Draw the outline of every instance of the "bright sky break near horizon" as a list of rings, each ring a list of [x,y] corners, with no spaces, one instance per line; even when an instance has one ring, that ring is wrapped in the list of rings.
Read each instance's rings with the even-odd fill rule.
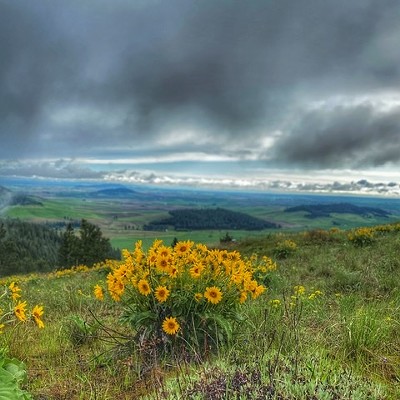
[[[400,1],[396,0],[80,0],[0,0],[0,177],[32,177],[58,179],[93,179],[117,182],[215,188],[340,193],[358,193],[400,196]]]

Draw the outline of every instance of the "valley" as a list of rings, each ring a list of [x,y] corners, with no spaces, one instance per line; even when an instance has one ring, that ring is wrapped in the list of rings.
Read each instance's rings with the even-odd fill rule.
[[[216,191],[118,184],[103,182],[51,181],[28,179],[8,179],[0,182],[1,218],[18,218],[25,221],[45,224],[60,228],[71,222],[77,224],[84,218],[99,226],[115,248],[130,248],[139,238],[147,248],[156,238],[164,240],[169,245],[176,237],[179,241],[188,239],[214,246],[228,232],[235,241],[251,237],[257,237],[278,231],[293,232],[308,230],[337,228],[345,230],[357,227],[390,223],[400,220],[400,201],[395,198],[305,194],[291,193]],[[263,223],[260,229],[246,229],[234,224],[230,227],[225,225],[192,229],[189,223],[187,229],[176,229],[172,226],[165,225],[158,229],[148,229],[153,223],[171,218],[171,213],[184,210],[202,213],[206,210],[214,210],[218,208],[228,212],[244,214]]]

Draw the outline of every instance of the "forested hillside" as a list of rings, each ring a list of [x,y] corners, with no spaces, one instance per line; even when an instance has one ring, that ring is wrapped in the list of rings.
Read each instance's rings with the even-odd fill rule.
[[[261,230],[271,228],[279,228],[276,224],[257,218],[251,216],[247,214],[233,211],[221,208],[206,208],[204,209],[185,209],[173,210],[168,213],[172,216],[168,218],[153,221],[145,226],[144,229],[149,230],[164,230],[169,227],[173,226],[175,230],[191,230],[214,229],[225,229],[236,230],[240,229],[247,230]]]
[[[82,219],[78,233],[70,223],[64,231],[60,231],[43,224],[30,223],[15,219],[0,220],[0,276],[34,272],[45,272],[60,268],[65,268],[80,264],[90,265],[108,258],[118,258],[120,253],[118,249],[113,249],[108,238],[104,237],[99,227]]]
[[[4,275],[20,273],[25,273],[33,271],[48,271],[54,268],[57,262],[58,252],[61,241],[60,235],[56,230],[49,228],[44,225],[29,223],[14,219],[0,220],[0,275]]]
[[[306,217],[310,218],[329,217],[331,216],[331,213],[350,214],[354,214],[364,216],[372,215],[378,217],[388,217],[390,213],[382,209],[374,207],[363,207],[348,203],[336,203],[332,204],[322,204],[302,205],[286,208],[284,212],[294,212],[303,211],[307,213]]]

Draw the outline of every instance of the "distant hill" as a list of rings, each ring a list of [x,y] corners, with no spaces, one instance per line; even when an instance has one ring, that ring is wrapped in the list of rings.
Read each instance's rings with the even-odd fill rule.
[[[0,209],[9,205],[12,198],[12,191],[2,186],[0,186]]]
[[[154,221],[144,226],[144,230],[164,230],[172,226],[177,230],[192,230],[215,229],[244,230],[261,230],[271,228],[280,228],[276,224],[256,218],[244,213],[229,210],[221,208],[206,208],[204,209],[182,209],[170,211],[171,217]]]
[[[0,197],[6,196],[7,195],[11,193],[12,193],[12,191],[3,186],[0,186]]]
[[[123,198],[132,197],[132,196],[137,194],[137,192],[133,190],[123,187],[118,187],[116,188],[110,188],[102,189],[92,192],[89,193],[90,197],[100,197],[119,198]]]
[[[34,205],[43,206],[43,203],[39,200],[33,196],[18,193],[14,194],[11,199],[10,205]]]
[[[354,214],[362,216],[369,216],[382,217],[387,218],[391,213],[379,208],[371,207],[362,207],[358,206],[348,203],[335,203],[331,204],[324,204],[302,205],[286,208],[284,212],[297,212],[302,211],[308,213],[306,216],[308,218],[331,217],[331,213]]]
[[[40,200],[34,196],[18,192],[14,192],[0,185],[0,209],[7,206],[22,205],[42,205]]]

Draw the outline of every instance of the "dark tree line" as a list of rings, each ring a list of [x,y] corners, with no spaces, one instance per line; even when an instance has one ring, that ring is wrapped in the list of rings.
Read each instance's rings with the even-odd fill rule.
[[[0,220],[0,276],[36,272],[47,272],[59,268],[67,268],[74,265],[83,264],[90,266],[107,258],[119,258],[120,254],[118,250],[113,249],[108,239],[104,237],[99,227],[92,224],[82,219],[78,232],[75,232],[73,224],[69,224],[63,233],[44,224],[29,223],[16,219]]]
[[[286,208],[284,212],[294,212],[303,211],[307,213],[305,216],[309,218],[330,217],[332,213],[343,213],[354,214],[364,216],[372,215],[378,217],[388,217],[391,213],[382,209],[374,207],[364,207],[358,206],[348,203],[335,203],[331,204],[323,204],[301,205],[293,207]]]
[[[68,224],[65,231],[61,236],[61,243],[58,254],[58,266],[65,268],[80,264],[91,266],[96,263],[104,260],[108,258],[119,258],[119,250],[113,249],[108,238],[104,237],[99,227],[90,223],[83,218],[77,235],[72,224]]]
[[[278,228],[276,224],[257,218],[251,216],[247,214],[233,211],[221,208],[212,209],[184,209],[169,211],[170,217],[154,221],[149,224],[144,226],[144,229],[151,230],[164,230],[169,227],[173,226],[175,230],[192,230],[215,229],[224,229],[235,230],[239,229],[248,230],[261,230],[269,228]]]
[[[49,271],[54,268],[57,263],[58,255],[58,251],[61,241],[59,233],[53,229],[51,229],[40,224],[27,223],[14,219],[0,221],[0,275],[4,276],[14,274],[26,273],[34,271],[40,271],[44,272]]]

